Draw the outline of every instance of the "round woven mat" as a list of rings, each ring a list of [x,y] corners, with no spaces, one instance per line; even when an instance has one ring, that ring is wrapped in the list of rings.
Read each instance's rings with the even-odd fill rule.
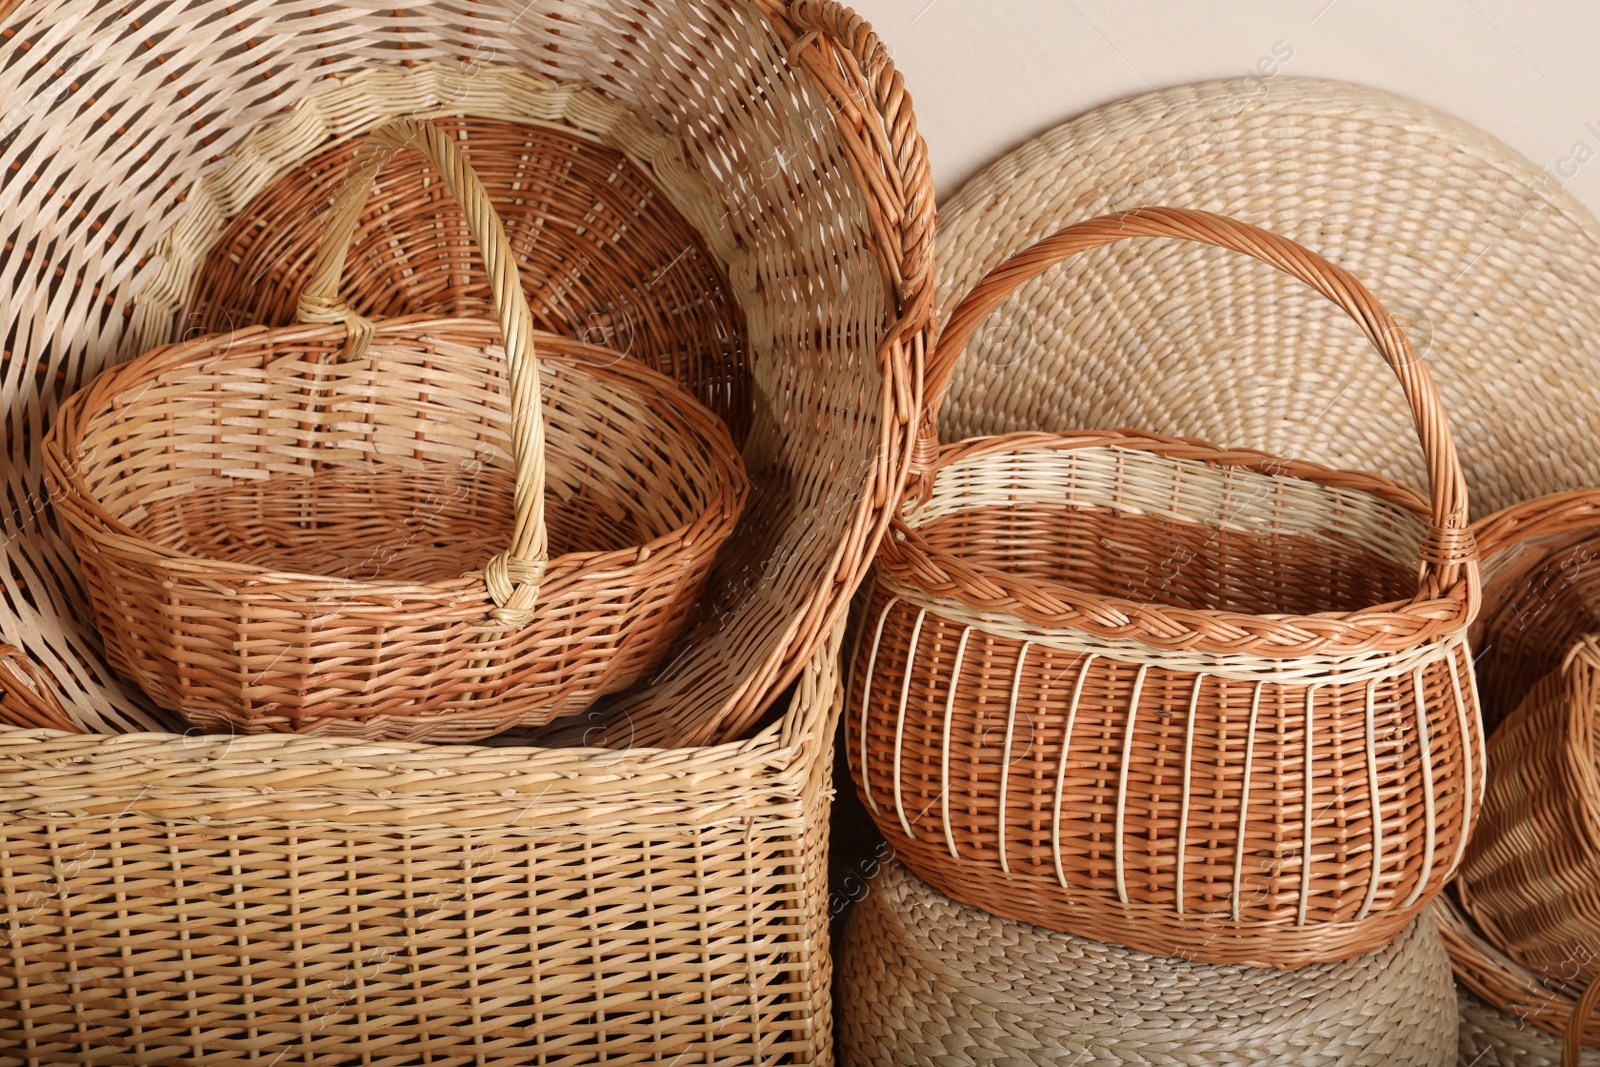
[[[981,172],[939,210],[939,307],[949,309],[989,269],[1012,252],[1072,222],[1114,210],[1154,204],[1225,213],[1294,239],[1354,273],[1404,322],[1437,379],[1461,450],[1476,516],[1536,495],[1599,483],[1600,371],[1600,223],[1549,174],[1472,125],[1379,90],[1326,81],[1279,78],[1222,81],[1166,90],[1102,107],[1034,139]],[[1355,328],[1314,292],[1243,256],[1164,241],[1137,241],[1082,257],[1033,281],[993,314],[955,375],[942,438],[1027,429],[1134,428],[1179,434],[1377,473],[1421,486],[1421,461],[1397,383]]]
[[[843,1064],[942,1064],[1027,1065],[1149,1064],[1444,1065],[1454,1063],[1457,1040],[1449,964],[1431,918],[1425,914],[1383,950],[1335,964],[1317,964],[1287,972],[1230,965],[1216,966],[1154,956],[993,916],[943,897],[897,864],[886,865],[848,920],[839,962],[838,1017]]]

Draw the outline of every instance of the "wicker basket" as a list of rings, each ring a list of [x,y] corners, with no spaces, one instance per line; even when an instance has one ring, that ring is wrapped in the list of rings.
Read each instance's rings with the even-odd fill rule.
[[[628,708],[601,722],[613,751],[421,746],[293,737],[186,738],[171,733],[102,737],[0,728],[0,893],[26,931],[0,954],[0,1044],[20,1064],[125,1056],[222,1064],[290,1058],[322,1064],[583,1064],[605,1059],[671,1065],[832,1061],[826,865],[838,618],[867,563],[904,477],[919,396],[910,368],[928,334],[931,303],[931,185],[909,102],[881,44],[848,10],[832,4],[685,0],[668,8],[622,0],[567,4],[421,2],[393,10],[336,2],[236,5],[138,0],[94,22],[55,0],[26,0],[3,21],[10,42],[50,42],[9,67],[16,137],[0,140],[1,175],[31,175],[41,143],[56,153],[57,181],[3,180],[20,233],[0,254],[0,312],[11,326],[6,486],[26,512],[0,515],[7,546],[0,630],[39,667],[39,684],[0,692],[5,714],[46,694],[82,729],[166,728],[106,670],[74,593],[66,546],[40,515],[39,432],[58,400],[118,357],[170,336],[191,289],[165,284],[198,264],[228,219],[287,169],[386,117],[423,110],[559,123],[576,114],[629,156],[702,236],[727,277],[750,333],[752,502],[708,602],[719,631],[669,667],[628,734]],[[493,75],[515,63],[544,84],[549,110],[530,117]],[[696,738],[740,736],[788,677],[798,692],[749,737],[704,747]],[[250,180],[244,146],[289,152]]]
[[[304,737],[127,735],[106,737],[19,730],[0,731],[0,842],[7,914],[0,969],[0,1063],[26,1065],[110,1062],[170,1063],[518,1067],[523,1065],[832,1063],[827,844],[831,728],[838,722],[837,634],[810,663],[782,720],[746,741],[693,750],[569,751],[382,743]]]
[[[1585,633],[1600,631],[1600,491],[1585,490],[1543,497],[1512,506],[1476,522],[1474,528],[1483,557],[1484,604],[1471,632],[1486,726],[1491,732],[1522,703],[1534,686],[1560,667],[1563,659]]]
[[[1353,278],[1291,242],[1215,215],[1147,208],[1072,226],[999,266],[955,309],[927,373],[930,429],[951,368],[980,322],[1015,286],[1079,251],[1131,237],[1179,237],[1247,252],[1300,278],[1349,311],[1394,369],[1411,404],[1433,480],[1432,504],[1383,479],[1198,442],[1136,433],[1019,434],[946,445],[884,543],[852,673],[849,738],[852,773],[880,828],[906,863],[945,893],[1002,915],[1163,954],[1287,967],[1357,955],[1388,942],[1439,890],[1459,860],[1482,789],[1482,751],[1465,630],[1478,605],[1478,572],[1460,467],[1430,379],[1397,325]]]
[[[750,426],[752,397],[746,325],[725,274],[695,229],[624,152],[602,141],[588,110],[589,125],[559,125],[470,116],[436,119],[476,172],[504,226],[537,327],[621,352],[676,379],[727,424],[736,442],[742,443]],[[222,332],[248,324],[289,325],[295,321],[297,291],[317,248],[326,214],[360,139],[351,135],[300,163],[255,195],[208,244],[168,248],[169,273],[196,265],[171,279],[173,290],[192,293],[176,319],[187,334]],[[345,278],[351,309],[373,319],[418,313],[492,317],[489,283],[460,208],[422,156],[405,152],[385,164],[353,234]],[[553,90],[517,71],[493,67],[473,77],[490,83],[524,115],[536,114]],[[265,127],[240,149],[261,168],[263,154],[282,159],[287,147]],[[171,332],[168,321],[151,346]]]
[[[8,562],[0,593],[0,639],[27,652],[66,714],[84,729],[167,729],[170,721],[106,668],[63,533],[39,518],[46,501],[38,442],[59,400],[109,365],[179,335],[205,259],[233,216],[294,167],[396,115],[424,112],[548,125],[622,153],[703,241],[744,322],[749,431],[743,449],[752,491],[740,528],[719,560],[677,658],[575,735],[668,746],[693,746],[748,733],[848,607],[904,478],[920,393],[912,370],[931,327],[932,186],[909,100],[886,51],[857,16],[829,0],[686,0],[673,4],[430,0],[400,8],[294,0],[238,8],[203,0],[138,0],[95,21],[61,0],[22,0],[0,27],[22,59],[12,66],[0,159],[12,218],[0,308],[8,329],[7,485],[15,508],[0,515]],[[141,81],[125,74],[152,62],[164,72]]]
[[[953,902],[917,880],[900,864],[889,864],[853,909],[840,946],[838,999],[841,1061],[847,1065],[974,1064],[1015,1067],[1115,1064],[1180,1065],[1259,1064],[1340,1067],[1447,1067],[1455,1062],[1457,1038],[1449,966],[1431,919],[1417,919],[1390,945],[1351,960],[1285,972],[1238,966],[1214,966],[1161,958],[1000,918]]]
[[[1432,372],[1452,422],[1476,516],[1540,495],[1600,485],[1600,450],[1594,449],[1600,380],[1600,222],[1556,176],[1470,123],[1377,88],[1279,75],[1214,81],[1151,92],[1096,108],[1016,147],[940,204],[938,243],[940,307],[945,310],[1004,258],[1076,220],[1155,203],[1217,212],[1254,224],[1317,250],[1362,280],[1402,323]],[[1427,477],[1408,441],[1409,413],[1384,368],[1362,356],[1367,343],[1318,295],[1254,262],[1192,245],[1140,243],[1092,252],[1023,288],[1000,307],[956,371],[942,420],[949,438],[1039,429],[1139,427],[1374,473],[1419,488]]]
[[[1458,905],[1453,892],[1448,891],[1440,896],[1434,910],[1458,983],[1500,1016],[1493,1029],[1498,1032],[1535,1028],[1546,1036],[1545,1041],[1530,1033],[1524,1042],[1537,1052],[1549,1053],[1552,1064],[1561,1051],[1573,1022],[1574,1010],[1585,991],[1576,981],[1576,966],[1567,968],[1567,982],[1558,976],[1542,976],[1513,961],[1482,935]],[[1600,1020],[1588,1015],[1584,1020],[1582,1048],[1588,1050],[1600,1049]],[[1586,1062],[1592,1053],[1585,1051],[1583,1055]]]
[[[447,133],[428,124],[397,118],[369,136],[335,205],[299,307],[305,325],[217,334],[159,349],[107,372],[65,404],[44,446],[110,660],[160,704],[213,731],[325,733],[381,739],[464,741],[582,711],[599,696],[625,688],[665,659],[743,507],[744,468],[723,424],[669,380],[612,352],[535,333],[510,248],[485,191]],[[365,319],[338,298],[349,238],[378,168],[400,146],[422,150],[462,204],[489,269],[500,330],[479,319]]]
[[[1489,772],[1482,823],[1468,848],[1456,881],[1461,902],[1493,944],[1522,966],[1569,984],[1587,985],[1600,977],[1600,639],[1590,634],[1573,646],[1558,669],[1535,686],[1521,705],[1492,735],[1488,748]]]

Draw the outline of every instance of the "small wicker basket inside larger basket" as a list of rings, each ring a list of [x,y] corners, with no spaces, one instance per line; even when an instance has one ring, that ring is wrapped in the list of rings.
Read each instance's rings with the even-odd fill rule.
[[[1383,479],[1187,440],[1134,433],[1016,434],[945,446],[880,550],[876,580],[851,678],[849,745],[853,775],[878,824],[905,862],[945,893],[999,914],[1159,953],[1287,967],[1348,957],[1384,944],[1435,896],[1461,857],[1482,789],[1482,738],[1464,632],[1478,605],[1478,570],[1461,471],[1430,377],[1394,321],[1354,278],[1292,242],[1216,215],[1148,208],[1072,226],[997,267],[953,312],[929,371],[928,439],[951,369],[977,326],[1016,286],[1078,252],[1130,237],[1177,237],[1243,251],[1307,282],[1348,312],[1393,368],[1410,404],[1432,479],[1432,504]]]
[[[345,734],[376,739],[467,740],[581,711],[600,695],[624,688],[662,662],[700,592],[716,551],[732,531],[745,495],[743,467],[724,426],[667,378],[607,351],[533,332],[531,315],[504,232],[483,188],[446,133],[403,118],[375,130],[350,168],[300,305],[307,325],[216,335],[154,351],[108,372],[66,404],[45,446],[111,660],[157,701],[207,728]],[[422,149],[461,201],[488,268],[500,325],[457,319],[366,320],[337,298],[348,242],[378,167],[400,146]],[[560,366],[543,385],[535,350]]]

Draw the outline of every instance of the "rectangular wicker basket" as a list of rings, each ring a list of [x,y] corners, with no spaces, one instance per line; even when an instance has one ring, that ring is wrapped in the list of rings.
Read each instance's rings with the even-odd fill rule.
[[[0,935],[0,1064],[92,1063],[481,1065],[611,1063],[722,1064],[832,1062],[826,865],[832,729],[839,709],[838,627],[804,671],[786,715],[748,740],[699,749],[614,751],[433,746],[271,736],[71,735],[50,731],[0,731],[0,874],[5,910]]]

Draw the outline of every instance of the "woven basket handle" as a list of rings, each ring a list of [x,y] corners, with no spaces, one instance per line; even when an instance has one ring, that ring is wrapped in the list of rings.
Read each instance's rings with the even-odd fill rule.
[[[1018,252],[984,276],[955,308],[942,332],[926,370],[924,415],[912,464],[912,489],[927,493],[938,452],[937,419],[956,363],[984,319],[1022,284],[1080,252],[1134,237],[1173,237],[1235,250],[1267,263],[1309,284],[1352,317],[1396,374],[1408,402],[1429,472],[1432,516],[1428,541],[1422,546],[1423,584],[1433,579],[1441,590],[1454,584],[1464,565],[1478,558],[1468,526],[1468,501],[1463,472],[1431,374],[1415,353],[1401,326],[1356,278],[1291,240],[1221,215],[1187,209],[1145,208],[1076,223]]]
[[[352,234],[381,167],[397,149],[413,148],[423,153],[438,170],[463,210],[486,266],[506,354],[513,426],[511,436],[516,475],[514,493],[515,521],[509,548],[488,560],[483,570],[487,590],[497,606],[491,613],[491,619],[513,629],[530,619],[549,556],[544,510],[545,439],[539,371],[532,340],[533,318],[503,226],[482,184],[447,134],[430,124],[399,117],[372,130],[350,165],[349,175],[333,203],[309,280],[299,299],[298,316],[302,322],[344,322],[349,332],[345,359],[361,358],[372,338],[374,324],[349,309],[337,294]]]
[[[1585,1036],[1586,1024],[1600,999],[1600,978],[1590,983],[1572,1011],[1564,1037],[1561,1063],[1562,1067],[1579,1067]]]

